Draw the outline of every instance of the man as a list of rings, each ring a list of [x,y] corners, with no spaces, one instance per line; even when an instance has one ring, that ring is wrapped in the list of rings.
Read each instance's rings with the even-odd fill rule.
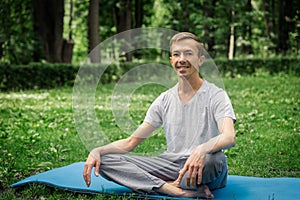
[[[235,146],[235,133],[234,129],[235,115],[230,101],[225,91],[199,77],[199,69],[204,61],[202,44],[196,36],[186,31],[173,36],[170,42],[170,62],[178,77],[178,83],[172,88],[161,94],[151,105],[143,122],[137,130],[129,137],[95,149],[90,152],[85,164],[83,174],[87,187],[91,182],[91,170],[95,166],[95,175],[99,176],[99,172],[105,177],[139,192],[156,193],[182,197],[195,197],[214,198],[211,191],[225,186],[227,181],[227,171],[226,157],[221,150]],[[167,143],[167,150],[162,154],[156,157],[129,156],[123,154],[132,151],[159,126],[163,126]]]

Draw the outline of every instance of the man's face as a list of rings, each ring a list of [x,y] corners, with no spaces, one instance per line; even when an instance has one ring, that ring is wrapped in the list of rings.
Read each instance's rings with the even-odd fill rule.
[[[188,80],[194,73],[198,73],[199,69],[199,67],[203,62],[203,57],[198,55],[199,51],[197,47],[197,42],[191,39],[184,39],[173,43],[173,44],[171,48],[171,53],[170,62],[179,77],[184,77]]]

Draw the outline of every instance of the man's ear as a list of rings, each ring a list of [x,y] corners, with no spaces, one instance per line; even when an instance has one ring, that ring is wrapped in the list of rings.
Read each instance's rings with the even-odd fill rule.
[[[199,66],[200,66],[204,63],[205,59],[205,56],[203,54],[201,57],[200,55],[199,62]]]

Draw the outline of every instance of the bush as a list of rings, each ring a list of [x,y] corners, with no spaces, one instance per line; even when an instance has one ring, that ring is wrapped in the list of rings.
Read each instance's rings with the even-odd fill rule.
[[[73,86],[77,74],[80,68],[79,65],[63,64],[33,63],[28,65],[18,65],[0,64],[0,91],[21,90],[51,88],[63,86]],[[232,60],[222,59],[215,59],[215,62],[223,75],[228,75],[232,77],[239,75],[252,74],[261,69],[265,70],[271,74],[282,72],[296,75],[300,75],[299,59],[293,58],[273,58],[271,59],[236,59]],[[125,63],[112,64],[108,66],[103,64],[91,65],[85,66],[84,69],[87,73],[91,75],[90,79],[94,81],[99,81],[99,72],[103,72],[100,82],[105,84],[118,81],[119,79],[124,73],[138,65],[146,64],[144,63]]]
[[[142,63],[129,63],[125,63],[111,64],[108,66],[104,64],[93,64],[87,65],[81,68],[79,65],[63,64],[37,63],[32,63],[28,65],[18,65],[0,64],[0,91],[13,91],[33,89],[42,89],[53,88],[63,86],[73,86],[78,72],[80,70],[84,70],[83,74],[87,74],[90,76],[85,77],[85,81],[98,81],[101,73],[101,83],[105,84],[114,82],[118,81],[122,74],[138,65]]]
[[[271,74],[275,74],[280,72],[285,73],[291,74],[299,76],[300,74],[300,60],[296,58],[272,58],[268,59],[236,59],[232,60],[222,59],[215,59],[215,61],[218,67],[223,74],[228,74],[232,77],[234,77],[238,75],[246,75],[253,74],[257,71],[262,69],[270,73]]]
[[[11,65],[5,64],[0,65],[0,91],[15,90],[37,89],[42,88],[50,88],[57,87],[65,85],[72,85],[74,81],[75,76],[78,70],[78,67],[70,65],[64,64],[49,64],[36,63],[28,65]]]

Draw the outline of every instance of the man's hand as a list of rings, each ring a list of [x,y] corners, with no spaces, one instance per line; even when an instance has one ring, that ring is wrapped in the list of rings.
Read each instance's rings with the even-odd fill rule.
[[[112,153],[117,154],[124,154],[129,152],[135,149],[136,146],[138,145],[154,131],[155,127],[145,122],[143,122],[143,124],[139,126],[139,128],[129,137],[124,139],[118,140],[114,142],[98,148],[93,149],[90,153],[88,157],[84,166],[83,174],[84,182],[85,180],[87,186],[89,187],[91,183],[91,172],[94,166],[95,168],[95,176],[99,176],[99,170],[101,161],[100,160],[100,156]]]
[[[95,176],[99,176],[99,170],[101,161],[100,160],[100,153],[95,149],[91,151],[88,157],[84,166],[83,175],[84,180],[86,183],[87,187],[89,187],[91,183],[91,172],[93,168],[94,167],[95,167],[95,171],[94,172]]]
[[[202,171],[204,166],[206,155],[206,153],[202,151],[201,150],[202,146],[201,145],[197,147],[196,147],[187,160],[183,168],[180,170],[179,175],[176,181],[174,182],[177,183],[179,185],[185,173],[187,172],[186,181],[187,188],[188,187],[195,187],[196,181],[197,179],[197,184],[199,184],[200,186],[202,179]]]

